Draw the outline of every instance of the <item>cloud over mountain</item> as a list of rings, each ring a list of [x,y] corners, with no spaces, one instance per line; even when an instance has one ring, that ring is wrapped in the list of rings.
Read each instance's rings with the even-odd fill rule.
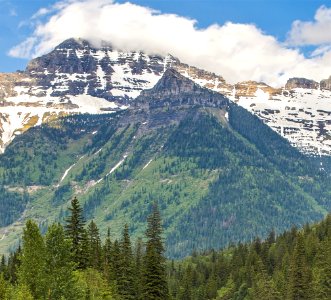
[[[275,37],[268,35],[254,25],[250,24],[237,24],[229,22],[221,25],[215,24],[205,28],[199,28],[195,20],[172,14],[165,14],[149,8],[129,3],[120,4],[110,0],[66,0],[56,3],[52,8],[43,8],[32,17],[31,21],[35,29],[33,34],[21,43],[10,50],[9,55],[17,57],[33,57],[41,55],[49,51],[64,40],[71,37],[79,37],[88,40],[98,46],[102,40],[109,41],[113,46],[122,50],[140,50],[150,54],[165,54],[170,53],[187,63],[223,75],[228,81],[233,82],[249,80],[263,81],[275,86],[283,84],[290,76],[302,76],[318,80],[329,76],[331,64],[331,54],[330,47],[319,48],[311,58],[306,58],[299,49],[291,48],[278,41]],[[316,18],[316,22],[321,22],[327,18],[326,8],[322,6],[316,14],[323,17]],[[298,21],[293,27],[289,36],[294,42],[295,30],[304,24]]]

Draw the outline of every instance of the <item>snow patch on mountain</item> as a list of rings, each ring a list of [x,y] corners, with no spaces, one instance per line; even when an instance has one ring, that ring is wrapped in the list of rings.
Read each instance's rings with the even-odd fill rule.
[[[258,90],[254,97],[239,97],[239,99],[232,99],[240,105],[255,114],[260,118],[274,130],[284,137],[289,140],[292,145],[298,148],[304,153],[312,155],[331,155],[331,91],[326,90],[297,88],[292,90],[287,90],[283,89],[279,95],[271,96],[267,93]]]

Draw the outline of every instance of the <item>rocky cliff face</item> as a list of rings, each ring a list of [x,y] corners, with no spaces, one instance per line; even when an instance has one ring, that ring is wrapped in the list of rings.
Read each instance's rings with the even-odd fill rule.
[[[331,91],[331,76],[327,79],[323,80],[320,82],[320,86],[321,90],[327,90]]]
[[[319,85],[319,83],[313,80],[311,80],[304,78],[290,78],[287,82],[285,86],[285,89],[289,90],[297,88],[312,89],[318,89]]]
[[[188,78],[182,75],[174,69],[167,69],[156,85],[151,89],[142,91],[139,97],[135,101],[135,107],[141,107],[156,108],[167,107],[184,106],[188,105],[192,106],[197,105],[205,107],[216,107],[221,108],[227,106],[229,102],[229,100],[219,93],[213,92],[206,88],[203,88]]]

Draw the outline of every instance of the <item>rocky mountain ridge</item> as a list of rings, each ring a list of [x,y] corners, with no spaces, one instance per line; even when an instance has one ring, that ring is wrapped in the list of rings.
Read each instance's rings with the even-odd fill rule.
[[[57,117],[75,113],[99,113],[124,109],[133,104],[141,92],[152,88],[167,69],[171,68],[201,86],[223,95],[254,113],[273,129],[290,141],[292,145],[299,148],[302,152],[312,155],[331,155],[331,125],[328,119],[331,114],[331,105],[327,100],[331,98],[331,77],[318,83],[312,80],[301,78],[290,78],[284,88],[274,88],[264,83],[249,81],[233,84],[229,84],[220,76],[183,63],[169,54],[164,57],[157,55],[148,55],[141,52],[125,52],[114,49],[109,44],[105,44],[100,48],[93,47],[89,42],[78,39],[69,39],[58,46],[50,53],[31,61],[24,72],[9,74],[0,74],[0,151],[4,150],[14,137],[30,128]]]

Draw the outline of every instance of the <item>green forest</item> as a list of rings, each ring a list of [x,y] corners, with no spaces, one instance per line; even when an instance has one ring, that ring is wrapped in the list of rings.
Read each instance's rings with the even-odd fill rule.
[[[232,245],[221,250],[210,250],[203,253],[194,252],[187,258],[180,260],[167,260],[164,255],[165,251],[161,215],[157,204],[153,204],[147,220],[147,227],[144,236],[132,243],[128,223],[123,227],[121,239],[113,239],[108,231],[105,239],[101,241],[99,229],[93,220],[86,224],[79,201],[75,197],[71,202],[64,226],[58,223],[51,224],[43,236],[36,222],[28,220],[24,228],[20,247],[8,256],[2,256],[0,267],[0,299],[12,300],[53,299],[94,299],[199,300],[211,299],[216,300],[283,300],[327,300],[331,299],[331,218],[330,214],[320,223],[292,229],[277,236],[275,231],[271,231],[266,239],[262,240],[258,237],[248,243]]]

